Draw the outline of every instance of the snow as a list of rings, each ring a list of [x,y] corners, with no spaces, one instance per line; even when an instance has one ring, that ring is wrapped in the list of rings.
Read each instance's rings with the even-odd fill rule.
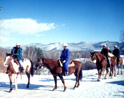
[[[74,90],[72,89],[75,83],[75,76],[73,75],[68,76],[64,77],[67,88],[66,92],[63,92],[63,85],[58,77],[58,89],[54,91],[52,91],[52,90],[54,86],[54,81],[52,75],[35,75],[32,77],[31,78],[31,84],[29,89],[26,88],[27,79],[26,75],[22,75],[22,79],[21,76],[18,76],[18,89],[17,91],[13,90],[10,94],[8,91],[9,91],[9,79],[7,74],[0,73],[0,98],[61,98],[69,98],[67,97],[74,98],[124,98],[124,76],[122,75],[118,75],[112,79],[109,77],[108,79],[104,79],[104,76],[101,82],[98,82],[97,80],[98,74],[97,76],[97,71],[96,69],[94,70],[87,70],[89,71],[84,70],[83,73],[83,79],[81,83],[80,81],[80,86]]]

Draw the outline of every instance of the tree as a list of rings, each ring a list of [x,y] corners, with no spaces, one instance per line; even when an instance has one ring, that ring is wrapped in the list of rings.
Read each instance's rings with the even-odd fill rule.
[[[37,56],[43,58],[44,58],[43,52],[42,49],[38,48],[36,48],[37,52]]]

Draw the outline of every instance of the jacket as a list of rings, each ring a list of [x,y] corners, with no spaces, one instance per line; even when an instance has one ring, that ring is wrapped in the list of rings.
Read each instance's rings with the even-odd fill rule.
[[[17,58],[18,61],[23,60],[22,53],[22,48],[20,48],[14,47],[11,52],[12,56],[13,54],[15,58]]]
[[[60,59],[65,60],[69,60],[70,58],[70,53],[69,49],[64,49],[61,54]]]
[[[104,54],[107,58],[108,56],[108,52],[109,52],[108,48],[103,48],[101,52],[101,54]]]
[[[119,49],[115,49],[114,48],[113,53],[117,58],[120,58],[120,53]]]

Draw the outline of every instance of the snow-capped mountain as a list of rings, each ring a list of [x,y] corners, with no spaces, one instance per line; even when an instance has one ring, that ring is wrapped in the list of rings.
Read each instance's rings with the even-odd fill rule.
[[[104,41],[102,42],[81,42],[67,43],[68,44],[68,48],[72,51],[86,51],[97,50],[101,50],[103,44],[106,44],[112,51],[114,46],[114,45],[118,45],[119,47],[123,47],[124,45],[124,44],[118,42],[112,41]],[[64,43],[58,42],[54,43],[46,44],[39,43],[35,43],[27,45],[25,46],[32,46],[41,48],[43,50],[48,50],[46,51],[51,50],[62,50],[62,44]]]

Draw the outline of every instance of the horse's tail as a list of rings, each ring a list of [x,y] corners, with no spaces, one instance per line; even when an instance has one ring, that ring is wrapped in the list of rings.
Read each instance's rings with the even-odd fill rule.
[[[79,80],[82,80],[83,76],[82,69],[82,64],[81,67],[79,74]]]
[[[31,64],[30,73],[33,77],[34,74],[34,69],[32,60],[30,60]]]

